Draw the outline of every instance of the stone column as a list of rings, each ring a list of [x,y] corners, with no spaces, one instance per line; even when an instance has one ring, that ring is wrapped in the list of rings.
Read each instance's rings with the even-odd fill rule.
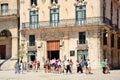
[[[111,47],[111,33],[112,32],[108,31],[107,44],[108,47],[107,48],[108,57],[107,55],[108,58],[108,63],[111,64],[111,50],[112,52]]]
[[[18,53],[18,37],[12,37],[12,59],[18,59],[17,55]]]

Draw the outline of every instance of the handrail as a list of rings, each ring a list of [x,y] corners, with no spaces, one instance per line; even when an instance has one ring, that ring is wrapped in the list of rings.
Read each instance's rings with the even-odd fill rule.
[[[62,27],[66,27],[77,26],[75,27],[79,26],[83,26],[96,25],[110,25],[111,29],[112,28],[112,24],[110,19],[103,17],[91,17],[84,19],[82,18],[77,20],[73,19],[66,19],[58,21],[42,21],[34,23],[26,22],[22,24],[22,30],[31,29],[35,29],[46,28],[50,28],[55,27],[53,28]]]
[[[0,10],[0,16],[9,16],[14,15],[18,15],[18,10],[16,9],[9,9],[5,10]]]

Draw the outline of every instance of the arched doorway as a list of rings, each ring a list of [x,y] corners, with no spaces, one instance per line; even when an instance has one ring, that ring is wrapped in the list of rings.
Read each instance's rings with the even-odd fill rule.
[[[8,59],[12,56],[11,47],[12,45],[11,42],[12,44],[11,37],[12,36],[10,31],[8,30],[2,30],[0,33],[0,59]]]

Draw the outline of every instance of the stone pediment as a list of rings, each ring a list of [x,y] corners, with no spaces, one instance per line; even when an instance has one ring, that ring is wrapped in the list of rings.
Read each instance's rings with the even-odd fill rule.
[[[88,45],[86,44],[81,44],[77,46],[76,49],[79,50],[88,50]]]
[[[75,2],[74,6],[79,6],[86,5],[88,3],[84,0],[76,0],[76,4]]]
[[[33,3],[31,7],[32,8],[30,8],[27,10],[34,11],[35,11],[39,9],[34,3]]]
[[[55,2],[54,2],[47,8],[52,9],[59,8],[61,6],[59,5]]]

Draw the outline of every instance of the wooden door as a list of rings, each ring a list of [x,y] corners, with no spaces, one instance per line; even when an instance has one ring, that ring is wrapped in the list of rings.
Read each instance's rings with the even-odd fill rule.
[[[60,46],[60,41],[48,41],[47,44],[47,50],[50,51],[59,51],[60,49],[59,44]]]
[[[6,57],[6,45],[0,45],[0,57],[1,59],[5,59]]]

